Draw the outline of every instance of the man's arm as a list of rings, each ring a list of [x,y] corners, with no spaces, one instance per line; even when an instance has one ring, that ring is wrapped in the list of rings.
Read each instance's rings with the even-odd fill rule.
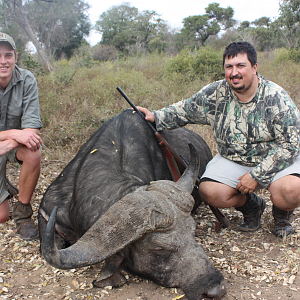
[[[251,178],[252,178],[264,187],[267,187],[278,172],[290,166],[299,154],[300,142],[300,138],[299,134],[300,130],[300,115],[298,110],[293,103],[291,103],[289,109],[283,109],[285,104],[281,104],[281,111],[274,119],[274,130],[276,138],[276,146],[272,150],[270,149],[269,153],[262,162],[255,167],[250,173]]]
[[[40,149],[40,145],[44,146],[41,137],[37,134],[39,134],[39,129],[31,128],[26,128],[21,130],[15,129],[0,132],[0,155],[3,155],[12,150],[20,146],[20,145],[24,145],[32,151],[36,151]]]

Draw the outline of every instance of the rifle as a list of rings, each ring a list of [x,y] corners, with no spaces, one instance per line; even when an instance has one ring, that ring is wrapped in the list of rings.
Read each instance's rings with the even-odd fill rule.
[[[177,154],[174,150],[163,137],[150,122],[147,121],[147,123],[153,131],[155,135],[156,138],[161,146],[165,146],[169,151],[174,158],[176,162],[181,174],[184,172],[187,167],[187,164],[185,160],[181,156]],[[212,212],[213,212],[217,219],[223,226],[225,228],[229,227],[230,223],[228,219],[220,210],[220,209],[213,206],[209,205],[210,208]],[[116,88],[121,94],[133,109],[145,120],[145,117],[143,113],[137,109],[137,108],[122,90],[118,85]],[[195,188],[199,189],[198,188],[200,181],[199,174],[196,183]]]

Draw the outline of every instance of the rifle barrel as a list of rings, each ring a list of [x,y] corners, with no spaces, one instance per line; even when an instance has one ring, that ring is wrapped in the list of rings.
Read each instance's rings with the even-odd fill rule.
[[[140,111],[138,109],[133,103],[122,90],[118,85],[116,88],[121,94],[134,110],[145,120],[155,133],[156,131],[156,130],[152,124],[146,120],[145,119],[145,115]]]

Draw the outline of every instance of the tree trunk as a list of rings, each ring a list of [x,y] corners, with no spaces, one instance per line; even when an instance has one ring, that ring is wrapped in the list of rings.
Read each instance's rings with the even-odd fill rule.
[[[44,50],[33,31],[32,30],[28,21],[26,14],[23,9],[22,5],[22,1],[18,1],[17,4],[14,0],[13,7],[11,2],[11,10],[14,11],[14,15],[15,15],[14,21],[25,30],[25,31],[29,38],[36,48],[37,51],[40,57],[45,68],[50,73],[53,69],[47,56],[47,55]],[[16,6],[19,12],[19,17],[16,13]]]

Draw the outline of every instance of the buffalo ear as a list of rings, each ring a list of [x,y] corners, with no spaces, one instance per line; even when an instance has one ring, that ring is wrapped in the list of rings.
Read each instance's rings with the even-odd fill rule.
[[[132,193],[126,196],[109,208],[107,212],[98,220],[94,224],[76,243],[69,247],[64,249],[58,250],[55,244],[54,238],[49,238],[49,235],[54,235],[54,229],[50,226],[54,226],[54,222],[48,222],[43,241],[43,255],[48,263],[56,268],[67,269],[86,266],[98,263],[104,260],[123,249],[131,243],[137,240],[146,234],[154,231],[159,228],[165,228],[170,226],[173,222],[174,217],[168,204],[164,201],[158,201],[151,193],[147,192]],[[54,220],[56,211],[53,216]]]
[[[101,271],[100,277],[93,281],[93,286],[96,287],[100,288],[104,288],[107,286],[111,286],[115,287],[120,286],[126,283],[126,279],[124,275],[119,271],[121,265],[124,258],[122,253],[119,252],[114,255],[113,255],[106,259]]]

